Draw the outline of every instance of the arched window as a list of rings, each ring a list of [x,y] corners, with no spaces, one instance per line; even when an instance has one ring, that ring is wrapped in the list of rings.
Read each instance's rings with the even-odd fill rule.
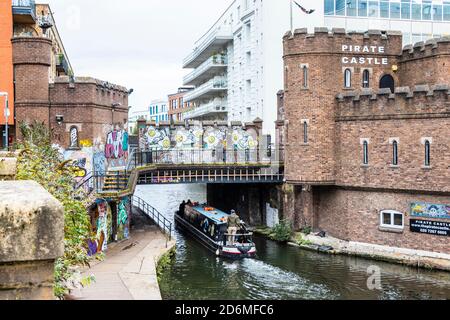
[[[390,89],[392,93],[394,93],[395,87],[395,83],[393,77],[390,75],[384,75],[380,80],[379,86],[380,90],[382,88],[388,88]]]
[[[347,88],[351,88],[351,80],[352,82],[351,78],[352,76],[351,74],[351,70],[349,69],[345,69],[344,74],[344,87]]]
[[[364,165],[368,165],[369,161],[369,156],[368,141],[364,141],[363,144],[363,163]]]
[[[70,129],[70,144],[69,148],[76,149],[79,147],[78,129],[76,126],[72,126]]]
[[[303,72],[303,88],[308,88],[308,69],[306,65],[305,64],[302,68]]]
[[[393,165],[396,166],[398,165],[398,142],[394,140],[392,144],[393,155],[392,162]]]
[[[308,124],[306,121],[303,123],[304,139],[304,143],[307,144],[308,142]]]
[[[369,70],[365,70],[363,71],[363,75],[362,79],[363,77],[362,86],[364,88],[369,88],[370,82],[369,83],[370,79],[370,74]]]
[[[429,167],[431,164],[431,144],[429,140],[425,140],[425,166]]]

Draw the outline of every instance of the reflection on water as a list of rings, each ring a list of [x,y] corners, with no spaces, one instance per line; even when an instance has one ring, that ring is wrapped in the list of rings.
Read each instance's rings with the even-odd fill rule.
[[[260,237],[255,237],[258,254],[257,259],[246,259],[239,261],[232,261],[217,257],[187,235],[177,233],[177,252],[172,265],[162,277],[160,284],[162,296],[166,299],[450,299],[450,273],[442,272],[433,272],[354,257],[336,256],[311,252],[265,240]],[[155,207],[172,221],[174,214],[183,198],[206,203],[206,185],[162,185],[160,186],[140,186],[135,193]],[[369,290],[367,286],[367,268],[374,265],[381,269],[381,282],[382,290]]]

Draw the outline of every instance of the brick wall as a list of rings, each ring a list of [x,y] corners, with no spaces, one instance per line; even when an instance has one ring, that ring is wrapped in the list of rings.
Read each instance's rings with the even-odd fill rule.
[[[345,240],[363,242],[389,246],[446,253],[450,253],[449,237],[410,232],[410,202],[447,203],[450,199],[446,196],[427,195],[414,193],[385,192],[378,190],[374,191],[348,190],[334,188],[320,189],[315,190],[320,200],[318,207],[318,224],[320,229],[324,230],[330,235]],[[381,210],[395,210],[405,214],[404,231],[399,233],[379,230]],[[432,220],[440,221],[435,219],[426,219]]]
[[[370,70],[372,84],[384,74],[391,74],[391,65],[343,65],[342,61],[343,57],[353,55],[342,50],[344,45],[375,46],[382,46],[386,49],[382,56],[388,58],[391,63],[396,63],[398,55],[401,51],[401,36],[396,33],[391,33],[382,36],[379,32],[371,32],[367,34],[357,33],[350,36],[340,29],[334,29],[330,34],[328,29],[316,28],[315,34],[307,34],[305,29],[296,30],[293,37],[289,32],[284,38],[285,86],[284,98],[285,108],[285,116],[288,121],[287,129],[288,141],[286,147],[286,178],[289,182],[302,183],[319,183],[332,184],[336,181],[335,160],[335,143],[336,131],[334,115],[335,111],[335,94],[343,90],[354,90],[362,85],[362,72],[366,69]],[[344,89],[344,71],[347,67],[352,69],[352,87]],[[358,55],[368,58],[381,58],[378,54],[359,53]],[[303,69],[306,65],[308,75],[308,80],[305,88]],[[306,121],[308,128],[308,138],[306,144],[304,137],[304,125]]]

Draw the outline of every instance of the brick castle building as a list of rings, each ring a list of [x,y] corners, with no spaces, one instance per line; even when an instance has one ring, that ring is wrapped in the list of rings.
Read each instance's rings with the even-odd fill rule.
[[[295,223],[296,229],[309,226],[316,230],[321,230],[334,237],[345,240],[450,254],[450,97],[450,38],[431,40],[402,48],[402,37],[400,33],[371,30],[365,33],[347,33],[342,29],[316,29],[314,34],[309,34],[303,29],[284,35],[285,89],[279,93],[278,142],[285,147],[286,209],[284,215]]]
[[[130,92],[124,87],[88,77],[75,77],[71,65],[55,24],[50,7],[45,4],[35,5],[33,1],[14,1],[12,8],[10,2],[4,9],[6,31],[1,33],[0,62],[4,71],[0,79],[0,91],[5,91],[9,93],[11,115],[9,119],[9,138],[11,142],[21,139],[20,130],[20,122],[30,123],[34,121],[46,124],[52,133],[52,143],[58,146],[66,159],[71,159],[86,174],[93,171],[102,175],[109,167],[116,167],[125,165],[128,149],[128,136],[126,124],[128,120],[128,96]],[[1,100],[1,111],[3,111],[3,104]]]

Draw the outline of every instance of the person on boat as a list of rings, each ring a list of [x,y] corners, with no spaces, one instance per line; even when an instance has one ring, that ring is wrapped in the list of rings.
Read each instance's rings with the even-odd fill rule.
[[[235,241],[235,236],[241,224],[240,217],[236,214],[235,210],[231,210],[231,213],[227,220],[227,233],[229,234],[228,241],[233,245]]]
[[[186,203],[184,199],[183,201],[180,205],[179,208],[179,212],[177,213],[181,216],[184,216],[185,212],[185,209]]]
[[[190,199],[189,198],[186,204],[187,205],[192,207],[193,205]]]

